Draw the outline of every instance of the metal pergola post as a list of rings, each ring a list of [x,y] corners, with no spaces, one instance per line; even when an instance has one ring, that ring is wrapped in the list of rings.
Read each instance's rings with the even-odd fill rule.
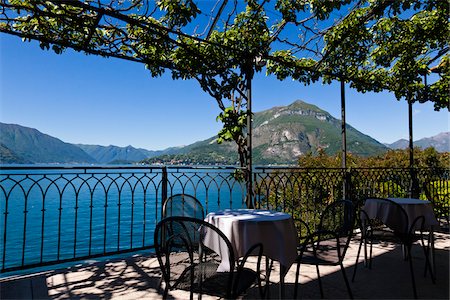
[[[346,158],[347,154],[346,133],[346,120],[345,99],[345,81],[341,78],[340,82],[341,94],[341,126],[342,148],[342,163],[341,165],[344,172],[344,177],[342,189],[344,199],[348,198],[347,197],[347,165]]]
[[[409,196],[413,198],[418,198],[419,196],[419,191],[418,182],[416,174],[414,167],[414,156],[413,133],[413,120],[412,97],[408,97],[408,116],[409,138],[409,165],[411,181],[410,182],[410,187]]]
[[[414,164],[413,144],[413,130],[412,111],[412,100],[410,99],[408,99],[408,115],[409,135],[409,167],[412,168]]]
[[[253,185],[252,152],[252,88],[253,66],[253,58],[249,58],[246,64],[245,70],[246,76],[246,86],[247,108],[247,169],[247,196],[246,203],[248,208],[254,208],[253,193]]]

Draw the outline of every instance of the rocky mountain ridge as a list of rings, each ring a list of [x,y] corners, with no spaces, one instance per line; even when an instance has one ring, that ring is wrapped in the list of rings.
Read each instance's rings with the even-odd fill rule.
[[[34,163],[98,164],[127,164],[137,162],[155,164],[236,164],[238,160],[236,146],[232,143],[217,144],[217,136],[182,147],[174,147],[163,150],[153,151],[129,146],[125,147],[75,144],[70,144],[40,132],[38,130],[17,125],[0,123],[0,162],[4,164],[11,163],[27,164]],[[255,164],[295,164],[299,157],[307,153],[317,153],[320,149],[329,154],[335,154],[341,150],[341,122],[325,111],[314,105],[299,100],[289,105],[274,107],[270,109],[255,113],[253,117],[253,158]],[[384,145],[347,124],[347,144],[348,152],[363,156],[368,156],[381,153],[387,150],[386,146],[397,147],[393,144]],[[417,141],[414,145],[424,148],[431,144],[439,151],[449,151],[449,143],[450,133],[446,132],[436,136]],[[396,145],[408,145],[407,141],[399,141]]]
[[[424,138],[414,141],[414,147],[418,147],[424,149],[429,147],[433,147],[439,152],[450,152],[450,132],[443,132],[433,136]],[[393,143],[385,143],[386,146],[392,149],[405,149],[409,147],[409,141],[405,139],[401,139]]]
[[[298,100],[287,106],[279,106],[254,114],[253,143],[253,160],[255,164],[295,164],[300,156],[310,152],[316,153],[321,149],[330,154],[340,151],[341,143],[341,123],[325,111],[314,105]],[[215,144],[215,137],[187,146],[191,149],[182,155],[166,155],[149,159],[147,163],[159,163],[163,164],[172,163],[189,163],[198,159],[205,159],[199,155],[202,153],[214,158],[222,163],[236,164],[238,159],[235,144],[227,143],[220,145]],[[347,125],[347,140],[349,152],[365,156],[382,153],[387,150],[385,146],[368,136]]]

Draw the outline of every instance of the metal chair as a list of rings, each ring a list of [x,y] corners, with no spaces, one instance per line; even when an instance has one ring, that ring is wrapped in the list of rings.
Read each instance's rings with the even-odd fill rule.
[[[205,217],[204,209],[201,203],[198,199],[191,195],[185,194],[175,194],[166,199],[163,204],[162,217],[163,219],[167,217],[174,216],[182,216],[191,217],[203,220]],[[160,278],[158,286],[161,287],[162,282],[164,278]]]
[[[192,294],[197,293],[199,298],[204,294],[227,298],[236,298],[243,293],[257,281],[259,287],[259,291],[262,296],[260,273],[260,263],[263,250],[261,242],[255,245],[249,249],[245,256],[240,262],[236,262],[231,243],[225,235],[216,227],[209,223],[195,218],[178,216],[165,218],[157,224],[154,235],[155,248],[165,286],[163,298],[167,298],[169,290],[177,289],[190,290],[190,299],[194,299]],[[219,266],[222,262],[218,255],[204,245],[204,239],[213,239],[215,243],[220,243],[222,249],[228,252],[229,260],[225,263],[229,265],[229,271],[225,270],[217,271]],[[256,271],[244,267],[250,254],[257,254],[257,266]]]
[[[364,244],[364,249],[365,261],[367,261],[367,243],[370,243],[369,260],[369,270],[372,266],[372,246],[374,241],[380,241],[398,243],[402,245],[404,259],[409,261],[410,270],[414,296],[417,299],[417,294],[411,252],[412,245],[416,240],[421,240],[426,260],[425,265],[425,275],[428,268],[434,283],[434,277],[428,257],[429,255],[429,246],[425,246],[423,235],[425,218],[422,216],[417,217],[410,225],[408,215],[401,205],[389,199],[381,198],[372,198],[392,206],[389,211],[396,216],[397,223],[393,224],[385,224],[377,218],[370,218],[366,211],[362,208],[360,211],[359,225],[361,230],[361,237],[356,259],[355,267],[351,281],[355,281],[356,271],[363,242]],[[418,224],[420,233],[418,236],[415,232]]]
[[[447,201],[445,196],[439,194],[439,189],[434,186],[436,185],[432,182],[425,182],[423,185],[423,190],[427,199],[432,203],[433,211],[440,225],[437,229],[446,233],[450,232],[450,205],[449,201]]]
[[[339,200],[327,206],[321,215],[320,222],[316,231],[311,232],[307,224],[304,220],[298,219],[294,220],[299,234],[300,241],[304,241],[299,245],[299,254],[296,262],[297,266],[294,293],[294,298],[297,298],[298,282],[301,264],[308,264],[316,266],[321,297],[324,297],[323,289],[319,269],[319,265],[323,265],[340,266],[347,289],[349,297],[353,299],[353,295],[343,265],[343,261],[351,239],[353,231],[355,214],[352,202],[347,200]]]
[[[163,218],[171,216],[182,216],[191,217],[204,220],[205,216],[204,209],[201,203],[198,199],[193,196],[186,194],[176,194],[166,199],[163,205]]]

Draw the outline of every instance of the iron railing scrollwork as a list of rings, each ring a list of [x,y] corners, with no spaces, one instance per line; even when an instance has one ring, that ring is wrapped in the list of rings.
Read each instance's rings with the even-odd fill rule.
[[[115,167],[11,167],[1,166],[0,171],[0,273],[34,267],[146,249],[153,247],[153,231],[161,217],[163,201],[169,196],[179,193],[191,194],[201,201],[206,212],[229,208],[246,207],[246,184],[235,179],[236,167],[155,167],[137,166]],[[256,208],[284,211],[315,224],[325,206],[335,200],[345,198],[360,204],[366,197],[407,197],[411,195],[413,181],[418,197],[433,201],[437,218],[448,217],[450,190],[450,177],[448,169],[415,169],[413,174],[409,168],[351,168],[347,169],[264,167],[256,167],[253,171],[253,203]]]
[[[8,167],[1,166],[0,171],[0,260],[0,272],[5,272],[57,263],[72,261],[152,248],[154,227],[161,218],[162,201],[172,194],[181,193],[191,194],[202,199],[206,211],[243,206],[245,197],[245,188],[241,183],[234,181],[231,175],[236,168],[219,167],[215,168],[171,167],[139,167],[135,166],[119,167]]]

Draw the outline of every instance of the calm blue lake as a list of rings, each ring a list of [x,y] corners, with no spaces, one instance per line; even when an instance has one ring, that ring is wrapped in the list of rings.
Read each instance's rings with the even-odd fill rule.
[[[161,216],[162,192],[161,169],[109,169],[81,170],[63,169],[47,170],[31,169],[29,170],[2,170],[0,176],[0,261],[2,269],[110,253],[123,250],[136,249],[152,245],[154,229]],[[216,211],[221,209],[245,207],[245,188],[229,176],[232,170],[196,169],[174,169],[168,169],[168,195],[183,193],[194,195],[201,201],[207,212]]]

